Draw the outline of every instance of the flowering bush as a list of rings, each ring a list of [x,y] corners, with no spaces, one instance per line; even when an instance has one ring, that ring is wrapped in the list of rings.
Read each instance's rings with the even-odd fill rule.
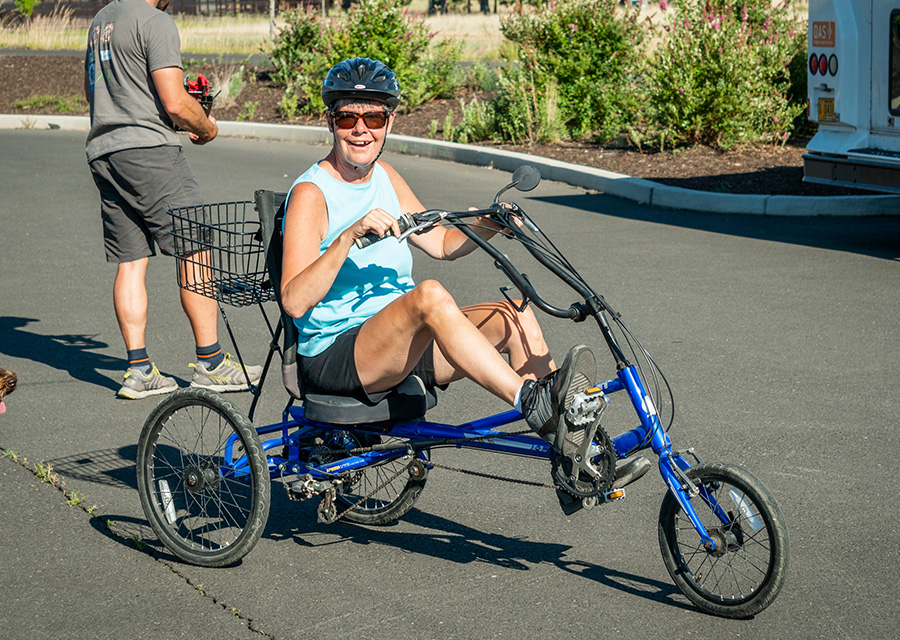
[[[334,20],[322,19],[317,12],[302,9],[284,14],[288,24],[278,33],[272,55],[273,63],[276,68],[276,79],[286,83],[287,88],[282,107],[283,111],[290,111],[290,100],[299,100],[298,109],[308,113],[322,113],[324,108],[319,91],[327,71],[340,60],[356,57],[367,57],[382,61],[392,69],[397,76],[403,93],[403,104],[408,109],[432,98],[450,96],[464,81],[464,75],[458,64],[461,53],[460,43],[445,43],[432,47],[433,34],[428,32],[422,17],[401,6],[401,0],[361,0]]]
[[[791,99],[791,65],[798,55],[804,57],[806,28],[789,15],[789,0],[772,10],[770,0],[682,0],[674,7],[663,0],[659,6],[666,14],[662,27],[660,45],[647,72],[646,101],[642,124],[636,127],[644,133],[644,140],[659,146],[700,143],[725,148],[741,142],[785,142],[803,105]]]

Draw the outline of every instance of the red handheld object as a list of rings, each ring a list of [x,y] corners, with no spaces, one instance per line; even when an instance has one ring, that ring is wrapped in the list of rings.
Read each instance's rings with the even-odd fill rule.
[[[208,116],[211,109],[214,96],[210,95],[210,85],[208,81],[202,74],[199,73],[196,80],[190,80],[185,76],[184,86],[187,92],[193,97],[198,100]]]

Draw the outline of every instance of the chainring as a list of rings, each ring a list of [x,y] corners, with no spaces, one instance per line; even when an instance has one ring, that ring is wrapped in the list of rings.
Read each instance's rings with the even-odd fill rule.
[[[607,433],[598,423],[591,440],[598,450],[591,457],[591,465],[597,474],[590,473],[570,457],[566,456],[552,448],[550,452],[551,474],[553,480],[559,489],[579,499],[595,497],[608,492],[612,487],[615,477],[616,457],[614,447]]]

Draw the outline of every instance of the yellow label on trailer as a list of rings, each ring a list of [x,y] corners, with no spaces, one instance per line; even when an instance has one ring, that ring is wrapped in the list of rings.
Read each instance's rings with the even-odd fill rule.
[[[818,122],[837,122],[838,120],[835,114],[834,107],[834,98],[818,98]]]

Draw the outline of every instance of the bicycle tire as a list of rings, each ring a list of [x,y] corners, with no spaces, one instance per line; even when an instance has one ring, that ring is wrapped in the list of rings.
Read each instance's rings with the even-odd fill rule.
[[[335,496],[339,512],[349,508],[342,519],[358,524],[378,526],[385,526],[394,522],[406,514],[413,506],[424,488],[427,478],[412,478],[406,470],[410,460],[404,456],[379,465],[367,467],[356,472],[351,485]],[[404,443],[404,439],[347,431],[335,431],[330,434],[332,441],[329,445],[350,449],[357,447],[367,447],[387,442]],[[399,472],[399,475],[369,497],[371,492]]]
[[[762,611],[774,601],[783,585],[789,564],[789,539],[783,515],[775,499],[765,486],[752,474],[739,466],[723,463],[705,463],[686,470],[687,476],[711,495],[709,499],[702,493],[691,500],[708,533],[717,541],[718,551],[710,552],[705,549],[697,533],[671,492],[667,493],[660,508],[658,527],[659,542],[665,566],[676,585],[689,600],[705,612],[728,618],[748,618]],[[719,505],[730,521],[725,525],[713,510],[713,504]]]
[[[260,538],[268,516],[271,496],[271,483],[265,455],[256,432],[238,405],[207,389],[187,388],[174,393],[160,403],[146,420],[139,441],[137,456],[137,479],[141,505],[153,530],[164,545],[183,562],[207,567],[220,567],[234,564],[246,555]],[[234,442],[232,460],[247,459],[239,478],[225,461],[226,447],[230,439]]]

